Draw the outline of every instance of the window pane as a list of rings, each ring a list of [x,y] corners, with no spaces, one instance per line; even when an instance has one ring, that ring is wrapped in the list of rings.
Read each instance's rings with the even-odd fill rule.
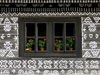
[[[45,51],[46,49],[46,38],[38,38],[38,50],[41,51]]]
[[[66,23],[66,36],[75,36],[75,24],[73,23]]]
[[[35,40],[32,38],[26,38],[26,51],[35,51]]]
[[[63,36],[63,23],[55,23],[55,36]]]
[[[62,50],[63,50],[63,39],[61,38],[55,38],[55,50],[59,51]]]
[[[66,50],[73,51],[71,50],[75,50],[75,38],[73,37],[68,38],[67,36],[66,41]]]
[[[38,36],[46,36],[46,23],[38,23]]]
[[[35,24],[33,23],[26,23],[26,33],[27,35],[25,36],[35,36]]]

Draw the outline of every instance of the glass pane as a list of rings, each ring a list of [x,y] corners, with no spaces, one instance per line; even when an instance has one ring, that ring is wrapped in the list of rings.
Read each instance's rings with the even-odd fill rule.
[[[66,23],[66,36],[75,36],[75,24],[73,23]]]
[[[64,31],[63,27],[63,23],[55,23],[55,36],[63,36],[63,29]]]
[[[33,23],[26,23],[26,33],[27,35],[25,36],[35,36],[35,24]]]
[[[38,23],[38,36],[46,36],[46,23]]]
[[[46,49],[46,38],[38,38],[38,50],[41,51],[45,51]]]
[[[34,37],[32,38],[26,38],[26,51],[34,51],[35,49],[35,42]]]
[[[66,38],[66,50],[71,50],[69,51],[75,50],[75,38],[71,37],[72,38]]]
[[[63,50],[63,39],[61,38],[55,38],[55,50],[59,51],[62,50]]]

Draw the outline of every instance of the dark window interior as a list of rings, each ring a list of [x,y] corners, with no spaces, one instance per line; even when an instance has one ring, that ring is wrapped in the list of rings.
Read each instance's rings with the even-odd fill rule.
[[[63,23],[55,23],[55,36],[63,36]]]
[[[27,35],[28,36],[35,36],[35,24],[33,23],[26,23]]]
[[[38,36],[46,36],[46,24],[44,23],[38,23]]]
[[[75,36],[75,23],[66,23],[66,36]]]

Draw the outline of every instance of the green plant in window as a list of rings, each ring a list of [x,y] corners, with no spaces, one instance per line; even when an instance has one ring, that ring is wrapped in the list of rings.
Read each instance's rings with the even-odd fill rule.
[[[39,46],[41,51],[43,51],[46,44],[46,38],[42,38],[45,40],[39,40]]]
[[[68,38],[66,42],[66,47],[68,48],[72,48],[72,47],[74,43],[73,39],[74,40],[76,39],[74,38]]]
[[[55,42],[56,40],[55,45],[56,49],[58,50],[62,49],[62,47],[63,45],[61,40],[56,39]]]
[[[32,45],[34,45],[35,44],[33,39],[32,39],[28,40],[28,42],[26,43],[26,47],[27,49],[26,50],[32,50]],[[29,49],[29,48],[30,48],[31,49]]]

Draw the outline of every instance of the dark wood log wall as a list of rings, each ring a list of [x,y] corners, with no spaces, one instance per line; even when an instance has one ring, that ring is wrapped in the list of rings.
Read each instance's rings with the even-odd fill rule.
[[[99,5],[100,0],[0,0],[0,42],[0,74],[4,74],[9,75],[14,74],[12,75],[18,74],[23,75],[27,74],[27,75],[31,74],[40,75],[45,75],[49,74],[54,75],[59,75],[74,74],[72,75],[79,74],[90,74],[88,75],[95,74],[100,74],[100,32],[100,12],[99,14],[100,8],[100,3]],[[82,35],[82,58],[19,58],[19,38],[18,26],[19,28],[18,20],[20,16],[27,17],[29,16],[34,17],[40,17],[41,15],[47,17],[59,17],[57,16],[64,17],[71,17],[76,16],[81,17]],[[54,2],[56,6],[55,7],[53,6]],[[29,4],[27,3],[31,3],[31,7]],[[74,7],[74,4],[78,6]]]

